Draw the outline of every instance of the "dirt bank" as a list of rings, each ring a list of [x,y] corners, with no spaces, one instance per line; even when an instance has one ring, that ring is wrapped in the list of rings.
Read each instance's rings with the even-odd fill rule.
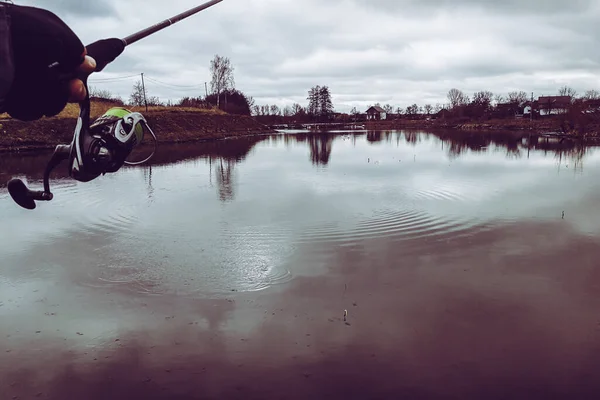
[[[219,139],[268,133],[273,132],[249,116],[242,116],[211,112],[197,112],[180,109],[158,109],[143,113],[157,136],[160,143],[176,143]],[[0,151],[16,151],[52,148],[61,143],[67,143],[71,141],[76,121],[74,116],[61,115],[53,118],[46,118],[31,122],[25,122],[9,119],[0,120]]]
[[[484,122],[466,122],[440,119],[432,120],[419,120],[397,119],[399,120],[370,121],[365,124],[366,129],[388,129],[417,128],[469,130],[476,130],[480,131],[487,130],[518,131],[530,130],[538,133],[542,133],[556,131],[561,129],[557,121],[549,119],[533,121],[522,119],[491,120]]]
[[[558,118],[546,118],[538,120],[531,120],[524,118],[522,119],[494,119],[482,122],[438,119],[432,120],[410,120],[406,119],[375,121],[370,121],[365,123],[365,128],[374,130],[389,129],[393,130],[398,129],[425,129],[432,130],[441,129],[446,130],[469,131],[485,132],[486,131],[500,131],[531,132],[537,134],[555,133],[571,135],[575,137],[590,138],[596,138],[600,136],[600,126],[595,124],[589,124],[585,126],[583,135],[573,127],[571,127],[564,121]]]

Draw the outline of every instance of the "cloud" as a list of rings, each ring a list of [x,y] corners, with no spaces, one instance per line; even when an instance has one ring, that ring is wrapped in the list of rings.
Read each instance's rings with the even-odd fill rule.
[[[30,0],[19,2],[18,4],[31,6],[48,9],[58,15],[63,16],[71,14],[80,17],[101,16],[114,15],[114,10],[113,5],[110,0],[96,0],[92,1],[70,0]]]
[[[407,0],[334,0],[326,2],[315,0],[296,1],[288,0],[225,0],[216,6],[131,46],[121,58],[95,77],[98,86],[128,97],[134,78],[99,82],[103,79],[143,73],[164,84],[149,82],[149,92],[162,98],[175,100],[187,95],[204,95],[203,83],[210,81],[209,62],[215,54],[229,57],[235,67],[235,78],[238,88],[255,98],[258,103],[305,104],[308,90],[315,85],[329,85],[338,111],[348,111],[351,106],[364,107],[377,101],[403,107],[413,103],[445,103],[448,89],[456,87],[468,92],[488,90],[505,95],[509,90],[522,90],[540,95],[555,94],[561,85],[571,85],[579,92],[600,87],[600,56],[595,50],[600,44],[600,4],[591,0],[545,1]],[[39,0],[37,4],[43,4],[67,19],[86,43],[107,36],[123,37],[199,4],[197,0],[183,0],[167,3],[155,0],[118,2],[114,0],[86,3],[71,1],[54,2]]]

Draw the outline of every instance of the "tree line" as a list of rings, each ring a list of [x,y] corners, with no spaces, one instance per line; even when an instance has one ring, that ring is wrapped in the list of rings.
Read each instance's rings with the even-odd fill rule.
[[[403,107],[395,107],[390,104],[375,103],[374,106],[380,106],[388,115],[403,116],[410,118],[438,115],[441,111],[445,111],[449,117],[481,118],[486,116],[491,117],[502,117],[513,116],[523,111],[524,107],[532,102],[532,94],[524,91],[512,91],[505,94],[495,93],[488,90],[483,90],[475,92],[470,96],[460,89],[452,88],[446,94],[446,102],[442,103],[420,105],[416,103]],[[331,102],[331,95],[328,90],[326,95],[327,107],[320,106],[320,90],[327,87],[315,86],[309,90],[308,107],[303,107],[297,103],[280,108],[276,105],[255,105],[252,111],[254,116],[268,117],[272,120],[276,117],[291,117],[300,122],[313,119],[330,120],[334,113],[334,108]],[[600,92],[596,90],[587,90],[580,97],[572,87],[564,86],[557,91],[556,96],[568,96],[572,105],[578,101],[593,100],[600,100]],[[366,110],[360,110],[354,106],[348,114],[355,121],[365,114]]]
[[[300,122],[325,122],[330,121],[334,118],[335,112],[333,104],[331,91],[328,86],[316,85],[309,89],[307,99],[309,104],[305,107],[297,103],[291,105],[287,105],[282,108],[276,105],[255,105],[251,113],[260,120],[271,122],[279,117],[287,118],[291,117]]]

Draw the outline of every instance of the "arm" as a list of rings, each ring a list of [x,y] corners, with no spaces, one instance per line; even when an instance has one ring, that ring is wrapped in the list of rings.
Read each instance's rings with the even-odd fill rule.
[[[0,82],[0,110],[8,113],[11,117],[26,121],[32,121],[46,116],[50,117],[60,113],[69,101],[76,102],[85,98],[86,92],[82,81],[75,79],[78,71],[93,72],[96,66],[92,59],[85,56],[86,49],[75,33],[56,15],[49,11],[40,8],[0,3]],[[53,63],[59,63],[59,68],[48,68]]]
[[[10,22],[5,5],[0,3],[0,114],[5,111],[4,105],[5,99],[11,87],[14,76],[14,68],[11,45],[10,26],[9,27]]]

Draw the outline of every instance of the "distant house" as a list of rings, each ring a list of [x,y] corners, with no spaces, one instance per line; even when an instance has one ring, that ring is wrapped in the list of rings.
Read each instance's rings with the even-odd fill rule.
[[[367,120],[384,120],[387,118],[387,114],[385,110],[379,106],[371,106],[366,112],[367,116]]]
[[[588,99],[583,101],[583,104],[584,112],[590,113],[591,112],[596,112],[600,111],[600,99]]]
[[[450,117],[451,116],[451,112],[448,109],[444,108],[437,112],[438,113],[433,114],[433,118],[436,119],[445,119]]]
[[[524,107],[519,106],[519,104],[514,102],[507,103],[501,103],[497,104],[493,113],[493,117],[497,118],[501,118],[518,117],[523,116],[524,112]]]
[[[538,98],[536,106],[539,111],[540,115],[544,115],[561,114],[566,113],[571,105],[571,96],[542,96]]]

